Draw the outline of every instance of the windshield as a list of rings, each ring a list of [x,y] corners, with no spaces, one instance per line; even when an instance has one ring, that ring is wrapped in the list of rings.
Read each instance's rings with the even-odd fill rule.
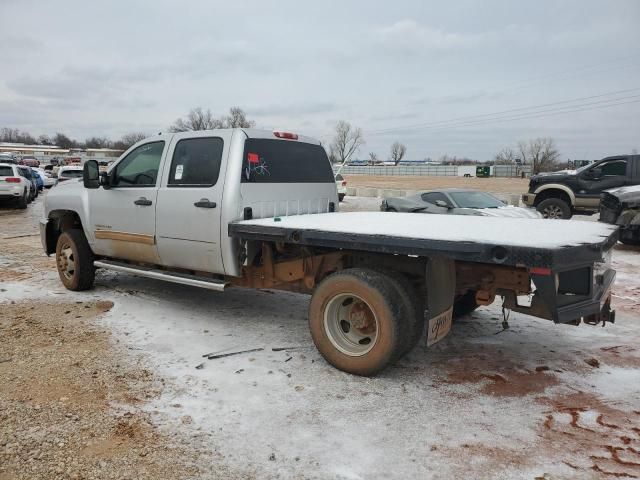
[[[584,165],[575,170],[577,171],[575,172],[581,172],[594,165],[593,163],[590,164]]]
[[[485,192],[466,191],[464,192],[448,192],[449,195],[458,206],[460,208],[474,208],[478,209],[489,208],[496,208],[505,206],[504,203],[495,197]]]

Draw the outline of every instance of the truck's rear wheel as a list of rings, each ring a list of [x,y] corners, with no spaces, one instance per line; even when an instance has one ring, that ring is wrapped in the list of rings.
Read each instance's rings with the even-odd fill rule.
[[[352,374],[370,376],[380,371],[403,354],[407,344],[406,337],[410,333],[403,301],[393,280],[388,276],[375,271],[355,268],[333,274],[325,279],[316,289],[311,299],[309,311],[309,323],[312,337],[316,346],[324,358],[335,367]]]
[[[537,207],[538,212],[542,214],[544,218],[553,219],[570,219],[572,216],[571,208],[564,200],[557,198],[549,198],[540,202]]]
[[[59,275],[62,282],[67,289],[75,291],[87,290],[93,287],[95,275],[95,268],[93,264],[93,254],[82,230],[76,229],[72,229],[64,232],[58,238],[56,249],[56,262]]]

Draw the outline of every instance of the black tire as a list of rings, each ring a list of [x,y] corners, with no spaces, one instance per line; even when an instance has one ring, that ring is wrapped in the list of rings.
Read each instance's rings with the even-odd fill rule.
[[[377,269],[375,270],[386,275],[392,279],[398,292],[398,296],[402,299],[404,306],[408,330],[408,335],[406,335],[406,342],[402,352],[401,357],[412,351],[416,346],[424,333],[425,324],[424,311],[425,307],[424,296],[420,296],[414,285],[411,282],[403,273],[388,269]]]
[[[60,279],[66,288],[73,291],[81,291],[91,289],[93,286],[95,277],[94,256],[82,230],[78,229],[71,229],[65,231],[59,236],[56,247],[56,263]]]
[[[454,301],[453,310],[453,315],[452,313],[454,319],[471,313],[476,310],[479,306],[476,301],[476,291],[471,290],[466,293]]]
[[[342,202],[344,199],[346,194],[342,193],[340,193],[338,194],[339,202]]]
[[[542,214],[544,218],[559,219],[570,219],[572,215],[571,207],[562,199],[553,197],[544,200],[539,203],[535,209]]]
[[[27,192],[25,190],[17,202],[17,207],[20,209],[26,209],[28,204]]]
[[[309,326],[313,340],[318,350],[328,363],[341,370],[355,375],[370,376],[377,373],[402,356],[407,343],[409,313],[405,311],[404,303],[399,294],[397,284],[392,278],[379,272],[367,269],[353,268],[332,274],[323,280],[314,291],[309,308]]]
[[[397,210],[393,207],[387,207],[386,210],[388,212],[397,212]]]

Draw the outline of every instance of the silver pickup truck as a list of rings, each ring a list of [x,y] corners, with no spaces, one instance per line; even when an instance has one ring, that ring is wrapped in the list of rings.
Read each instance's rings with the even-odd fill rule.
[[[60,279],[69,290],[91,289],[96,269],[100,268],[221,291],[231,287],[283,289],[311,294],[309,324],[314,343],[326,360],[339,369],[359,375],[373,375],[411,350],[423,337],[429,346],[448,334],[452,319],[503,296],[503,307],[561,323],[602,323],[615,320],[610,305],[610,290],[616,273],[609,267],[610,250],[617,239],[616,227],[592,222],[558,222],[543,220],[449,216],[418,216],[402,213],[372,212],[339,213],[335,179],[325,151],[318,141],[288,132],[236,129],[167,134],[149,138],[131,147],[104,173],[95,161],[86,161],[82,180],[70,180],[52,190],[46,198],[45,215],[40,224],[45,253],[55,254]]]

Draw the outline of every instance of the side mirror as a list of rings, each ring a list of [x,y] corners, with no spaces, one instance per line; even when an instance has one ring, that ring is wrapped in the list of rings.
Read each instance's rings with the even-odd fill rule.
[[[594,180],[599,179],[602,175],[602,169],[598,167],[593,168],[587,171],[585,177]]]
[[[449,209],[451,207],[445,201],[441,200],[436,200],[435,205],[436,203],[436,206]]]
[[[99,188],[100,184],[100,180],[99,167],[97,161],[93,160],[89,160],[85,162],[83,169],[83,179],[84,187],[90,189],[95,189]]]

